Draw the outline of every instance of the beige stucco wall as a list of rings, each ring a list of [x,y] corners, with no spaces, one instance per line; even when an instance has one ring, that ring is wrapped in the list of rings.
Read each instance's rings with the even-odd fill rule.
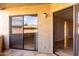
[[[53,12],[64,8],[69,6],[73,4],[48,4],[46,5],[31,5],[27,6],[17,7],[8,8],[2,11],[0,11],[0,21],[1,19],[0,24],[0,33],[4,35],[5,39],[5,42],[6,48],[9,48],[9,17],[10,15],[14,15],[29,14],[38,14],[38,45],[37,43],[38,47],[38,51],[41,52],[49,53],[53,53]],[[47,18],[43,17],[43,13],[47,13],[48,15],[48,17]]]

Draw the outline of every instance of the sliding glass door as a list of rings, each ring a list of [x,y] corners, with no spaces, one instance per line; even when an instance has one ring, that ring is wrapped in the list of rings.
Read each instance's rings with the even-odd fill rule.
[[[77,56],[79,56],[79,4],[78,4],[73,7],[74,9],[74,29],[73,27],[74,31],[74,54]]]
[[[25,15],[19,16],[15,15],[17,16],[11,16],[10,19],[10,48],[12,48],[25,49],[32,50],[36,50],[37,34],[37,15]]]
[[[10,19],[11,23],[10,21],[10,48],[23,48],[23,16],[12,16]]]

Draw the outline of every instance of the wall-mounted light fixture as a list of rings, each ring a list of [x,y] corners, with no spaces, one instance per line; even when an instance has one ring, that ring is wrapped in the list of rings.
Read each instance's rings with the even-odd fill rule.
[[[48,16],[47,13],[43,13],[43,17],[47,17]]]

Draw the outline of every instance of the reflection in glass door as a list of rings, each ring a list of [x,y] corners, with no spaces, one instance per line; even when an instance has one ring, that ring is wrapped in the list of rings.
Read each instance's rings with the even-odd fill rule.
[[[74,25],[73,28],[74,26],[73,30],[74,34],[73,32],[74,36],[73,34],[74,40],[74,54],[75,56],[79,56],[79,4],[77,4],[73,6],[73,13],[74,11],[73,16],[74,14],[73,18],[74,17],[73,21]]]
[[[74,46],[75,50],[75,55],[79,56],[79,4],[78,4],[74,6],[74,12],[75,12],[74,16],[75,14],[74,18],[75,18],[74,23],[75,26],[73,27],[75,27],[74,32],[75,44],[75,48]],[[77,17],[75,17],[75,16],[76,16]]]
[[[21,16],[12,16],[10,20],[11,21],[10,26],[10,48],[23,48],[23,17]]]
[[[36,50],[36,39],[37,35],[36,37],[37,33],[37,17],[34,15],[27,15],[29,16],[24,16],[24,49],[27,49]]]

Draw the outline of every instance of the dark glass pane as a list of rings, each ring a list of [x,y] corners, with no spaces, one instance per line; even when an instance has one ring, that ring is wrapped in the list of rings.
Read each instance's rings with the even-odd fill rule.
[[[75,6],[76,8],[76,15],[75,13],[76,17],[76,23],[75,21],[76,27],[76,32],[75,37],[76,35],[75,39],[76,37],[75,46],[75,50],[76,50],[75,54],[79,56],[79,4]]]

